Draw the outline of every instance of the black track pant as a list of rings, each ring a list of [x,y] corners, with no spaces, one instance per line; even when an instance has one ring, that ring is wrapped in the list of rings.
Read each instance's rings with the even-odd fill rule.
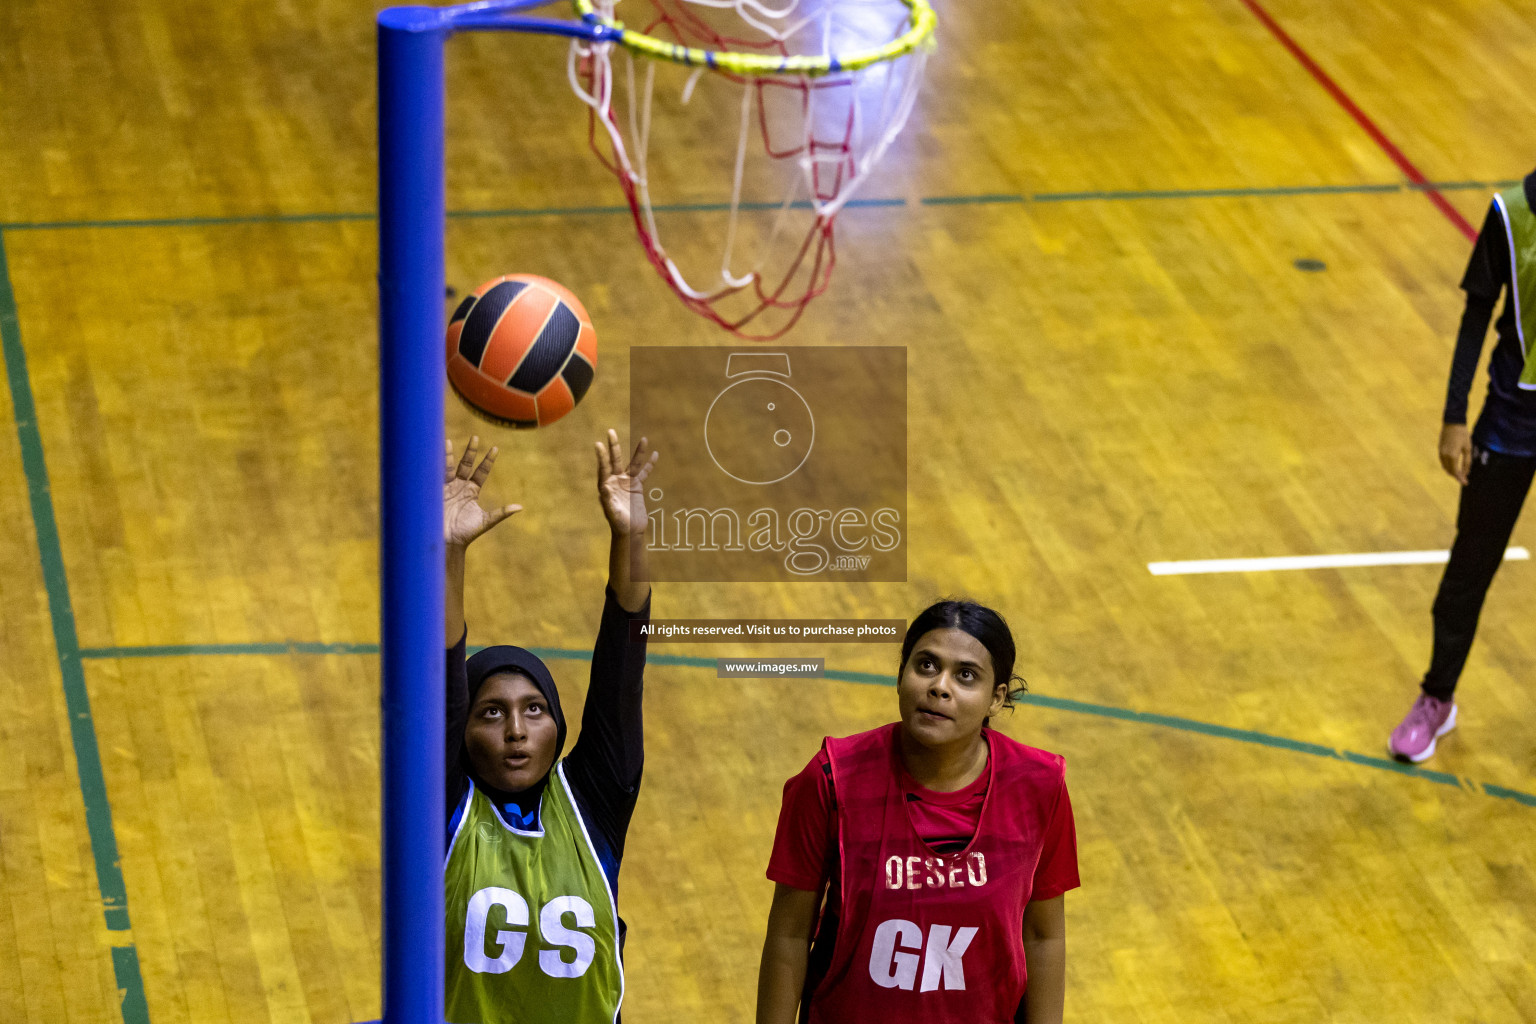
[[[1486,592],[1504,556],[1507,544],[1536,471],[1536,457],[1511,456],[1474,446],[1468,484],[1462,489],[1457,520],[1457,533],[1433,607],[1434,635],[1432,661],[1421,685],[1424,692],[1441,700],[1450,700],[1469,653]]]

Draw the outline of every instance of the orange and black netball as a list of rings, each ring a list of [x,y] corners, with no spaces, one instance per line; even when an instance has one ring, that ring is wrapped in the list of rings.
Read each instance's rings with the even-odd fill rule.
[[[483,284],[462,301],[451,317],[447,332],[447,377],[454,390],[474,411],[496,422],[518,428],[546,426],[571,412],[592,384],[597,358],[595,330],[583,305],[568,289],[550,279],[526,273],[499,277]]]

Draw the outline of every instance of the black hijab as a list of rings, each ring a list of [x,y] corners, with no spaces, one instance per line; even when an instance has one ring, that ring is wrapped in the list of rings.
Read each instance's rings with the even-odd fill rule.
[[[532,652],[516,646],[500,645],[483,649],[467,659],[466,665],[468,680],[469,702],[472,706],[478,691],[487,679],[500,672],[516,672],[529,678],[542,695],[557,726],[557,741],[553,765],[559,758],[567,737],[567,723],[561,705],[557,687],[546,665]],[[466,773],[484,788],[496,791],[476,775],[470,762],[466,748],[461,750],[461,764]],[[548,773],[522,794],[528,794],[541,789],[548,777]]]

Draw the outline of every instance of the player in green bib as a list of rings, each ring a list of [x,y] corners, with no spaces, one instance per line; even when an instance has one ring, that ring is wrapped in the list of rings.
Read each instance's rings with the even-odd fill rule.
[[[1484,602],[1536,474],[1536,174],[1535,170],[1520,182],[1494,194],[1461,283],[1466,299],[1447,388],[1439,447],[1442,468],[1460,484],[1455,539],[1432,607],[1433,641],[1430,663],[1411,708],[1387,740],[1392,756],[1418,764],[1434,755],[1439,739],[1455,728],[1459,711],[1454,695],[1470,653]],[[1487,363],[1488,385],[1483,408],[1472,430],[1467,429],[1468,396],[1500,293],[1507,296],[1495,326],[1497,341]]]
[[[608,586],[578,742],[562,760],[567,727],[554,679],[540,658],[523,648],[494,645],[465,660],[467,633],[462,605],[467,546],[521,507],[482,508],[478,497],[497,456],[494,447],[476,465],[478,437],[455,460],[450,442],[445,480],[446,636],[458,639],[447,655],[447,856],[445,868],[445,1018],[448,1024],[614,1024],[625,991],[621,955],[625,927],[617,912],[617,881],[624,840],[638,794],[643,760],[641,713],[645,642],[634,625],[648,621],[650,588],[645,580],[643,484],[656,459],[643,438],[626,464],[615,431],[597,445],[599,497],[611,534]]]

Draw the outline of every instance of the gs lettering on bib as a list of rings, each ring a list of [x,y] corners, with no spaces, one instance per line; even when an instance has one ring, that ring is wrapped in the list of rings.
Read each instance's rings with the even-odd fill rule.
[[[886,1024],[1012,1024],[1027,981],[1021,929],[1050,816],[1063,785],[1064,763],[1058,756],[1025,746],[989,729],[982,732],[989,746],[987,791],[975,834],[963,851],[941,855],[929,848],[914,828],[899,782],[898,723],[858,735],[824,741],[837,800],[839,911],[831,964],[809,999],[810,1024],[852,1024],[878,1019]]]
[[[544,792],[537,831],[522,831],[505,822],[487,797],[471,784],[463,817],[451,845],[445,872],[446,955],[445,1012],[449,1024],[613,1024],[622,999],[623,976],[618,954],[616,905],[562,771],[558,765]]]
[[[515,967],[522,957],[527,943],[526,927],[530,924],[528,903],[515,891],[500,887],[488,887],[478,891],[470,898],[464,924],[463,964],[474,972],[484,974],[503,974]],[[547,903],[539,915],[539,932],[553,948],[542,949],[537,956],[540,969],[548,976],[558,978],[578,978],[584,974],[595,958],[596,943],[589,931],[595,928],[595,913],[590,903],[577,896],[561,896]],[[506,929],[490,927],[495,908],[501,909]],[[564,925],[566,915],[574,917],[574,930]],[[571,951],[573,955],[568,961],[561,948]]]

